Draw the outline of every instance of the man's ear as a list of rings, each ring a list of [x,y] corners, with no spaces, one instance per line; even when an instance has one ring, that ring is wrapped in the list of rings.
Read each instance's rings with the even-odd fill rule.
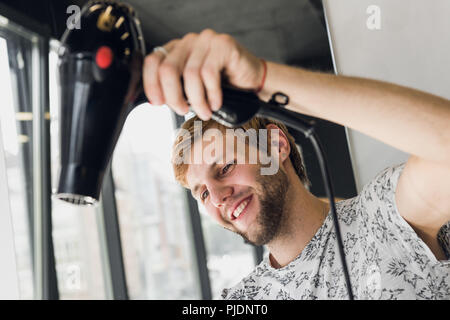
[[[288,139],[286,135],[277,125],[273,124],[269,124],[265,126],[269,133],[271,144],[273,143],[272,138],[272,130],[277,130],[278,135],[276,136],[275,134],[274,138],[278,138],[278,151],[281,162],[283,162],[289,157],[290,153],[290,144]]]

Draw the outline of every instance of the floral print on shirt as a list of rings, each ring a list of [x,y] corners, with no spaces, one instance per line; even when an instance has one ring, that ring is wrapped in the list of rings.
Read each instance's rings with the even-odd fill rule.
[[[395,202],[395,192],[397,183],[405,163],[387,168],[366,185],[358,196],[336,203],[336,208],[339,219],[345,255],[349,270],[353,293],[356,299],[450,299],[450,222],[443,226],[439,233],[438,240],[447,256],[447,261],[438,261],[430,250],[398,212]],[[278,299],[282,300],[297,299],[348,299],[343,270],[339,257],[332,217],[329,212],[323,224],[301,253],[293,261],[283,268],[275,269],[270,264],[268,256],[246,277],[233,288],[223,289],[222,299]]]

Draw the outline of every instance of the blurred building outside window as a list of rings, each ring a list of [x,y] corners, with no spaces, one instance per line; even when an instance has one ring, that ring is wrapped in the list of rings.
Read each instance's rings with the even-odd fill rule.
[[[170,163],[171,147],[175,128],[171,113],[167,107],[144,104],[137,107],[129,114],[115,149],[112,164],[116,198],[127,283],[130,299],[200,299],[200,289],[197,277],[196,265],[185,193],[175,181]]]

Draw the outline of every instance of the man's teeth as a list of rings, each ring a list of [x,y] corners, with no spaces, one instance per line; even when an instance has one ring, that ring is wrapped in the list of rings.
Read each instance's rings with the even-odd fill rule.
[[[233,215],[236,218],[238,218],[241,213],[245,208],[249,201],[250,200],[246,200],[244,201],[234,210]]]

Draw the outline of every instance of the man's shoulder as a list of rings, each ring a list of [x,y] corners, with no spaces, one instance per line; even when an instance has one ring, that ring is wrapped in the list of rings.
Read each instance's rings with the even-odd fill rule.
[[[409,232],[409,228],[402,219],[397,210],[395,200],[395,193],[397,182],[405,164],[400,164],[388,167],[379,172],[372,180],[365,185],[357,196],[336,203],[336,209],[341,225],[342,236],[346,239],[346,245],[351,246],[356,239],[367,239],[371,237],[375,237],[379,243],[386,243],[387,240],[396,238],[399,232]],[[357,241],[355,244],[361,245],[365,241]]]
[[[393,209],[396,207],[395,202],[395,193],[399,178],[405,166],[405,162],[400,164],[389,166],[382,170],[372,179],[364,185],[358,195],[341,203],[340,207],[344,210],[351,210],[351,209],[367,213],[367,211],[377,211],[382,210],[384,211],[389,208]]]
[[[374,192],[383,199],[383,192],[388,193],[394,193],[397,184],[400,176],[406,164],[405,162],[398,164],[387,167],[379,172],[372,180],[365,184],[362,189],[360,194]]]
[[[366,210],[375,203],[380,206],[380,201],[388,202],[392,200],[399,177],[406,163],[402,163],[388,167],[387,167],[381,171],[372,179],[364,185],[359,193],[354,197],[342,200],[336,203],[336,208],[341,219],[347,219],[354,218],[353,216],[362,210]]]

